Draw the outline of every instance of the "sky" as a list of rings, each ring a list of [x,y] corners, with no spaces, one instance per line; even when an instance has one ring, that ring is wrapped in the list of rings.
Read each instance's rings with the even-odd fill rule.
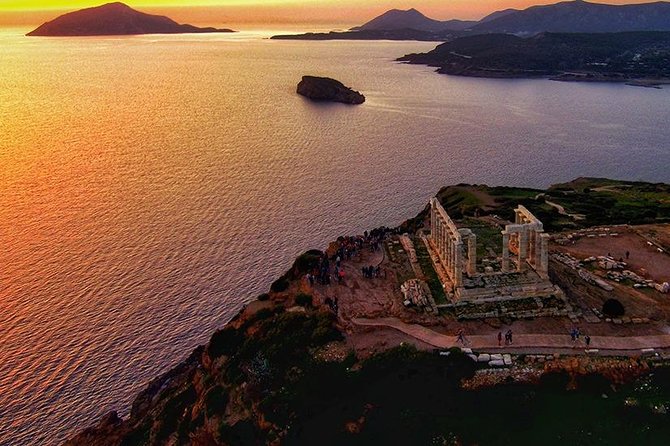
[[[557,2],[550,0],[124,0],[129,6],[151,13],[165,14],[178,21],[197,24],[254,23],[337,23],[360,24],[392,8],[404,9],[415,8],[432,18],[444,20],[453,18],[466,19],[478,19],[494,11],[509,8],[524,8],[537,4],[547,4]],[[113,0],[0,0],[0,24],[9,24],[14,23],[22,25],[39,24],[52,18],[59,13],[102,4]],[[594,2],[614,4],[643,3],[651,0],[594,0]]]

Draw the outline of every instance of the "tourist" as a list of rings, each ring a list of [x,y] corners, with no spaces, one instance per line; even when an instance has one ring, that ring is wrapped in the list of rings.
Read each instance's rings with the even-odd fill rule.
[[[513,333],[511,329],[509,330],[508,331],[509,344],[512,344],[513,342]]]
[[[499,331],[497,336],[498,344],[499,348],[501,346],[502,338],[502,332]]]
[[[589,335],[585,335],[585,342],[587,347],[591,345],[590,344],[591,339]]]
[[[457,341],[462,343],[464,346],[466,342],[463,330],[461,329],[460,328],[457,334]]]
[[[629,258],[630,252],[628,251],[626,251],[625,255],[627,261]]]

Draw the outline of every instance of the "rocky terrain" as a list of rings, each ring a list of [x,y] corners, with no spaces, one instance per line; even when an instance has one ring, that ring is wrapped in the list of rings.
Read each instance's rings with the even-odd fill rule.
[[[331,78],[310,76],[304,76],[297,87],[297,93],[314,101],[318,101],[337,102],[356,105],[365,102],[365,96],[358,92],[351,89],[340,82]]]
[[[122,3],[116,2],[68,13],[44,24],[26,35],[31,36],[95,36],[120,35],[165,34],[234,32],[229,29],[201,28],[186,24],[180,24],[167,17],[147,14],[137,11]]]

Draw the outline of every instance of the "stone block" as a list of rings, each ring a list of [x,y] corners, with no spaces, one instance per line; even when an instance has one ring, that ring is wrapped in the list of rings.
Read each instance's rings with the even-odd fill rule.
[[[502,359],[500,360],[493,360],[488,363],[490,367],[504,367],[505,365],[504,361]]]
[[[489,362],[491,359],[491,355],[486,353],[485,353],[478,355],[478,362]]]
[[[490,356],[492,361],[502,361],[503,359],[503,355],[501,354],[491,354]]]
[[[461,351],[464,353],[469,355],[473,353],[472,349],[471,348],[467,348],[463,347],[465,348],[461,348]]]
[[[468,354],[467,356],[475,362],[479,361],[478,360],[478,359],[477,355],[473,354]]]
[[[503,357],[503,361],[506,366],[512,365],[512,360],[511,355],[507,354],[504,354]]]

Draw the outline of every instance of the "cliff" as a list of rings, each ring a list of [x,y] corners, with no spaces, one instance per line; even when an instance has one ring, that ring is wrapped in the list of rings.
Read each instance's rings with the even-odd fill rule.
[[[297,87],[297,93],[310,99],[316,101],[322,101],[337,102],[356,105],[365,102],[365,96],[358,92],[351,89],[340,82],[330,78],[310,76],[304,76]]]
[[[583,429],[596,429],[594,435],[602,444],[644,437],[646,444],[665,444],[670,427],[663,417],[629,401],[650,396],[634,391],[648,386],[630,386],[614,392],[611,381],[620,385],[647,373],[650,367],[643,359],[575,358],[561,356],[560,360],[494,374],[474,374],[478,366],[458,348],[439,354],[398,343],[395,337],[369,347],[369,328],[352,325],[350,307],[340,307],[319,293],[350,293],[357,287],[382,287],[387,278],[368,279],[348,277],[348,283],[311,287],[304,275],[319,270],[327,257],[333,261],[338,248],[359,239],[361,256],[372,255],[372,241],[422,227],[425,211],[396,230],[382,228],[372,231],[370,237],[340,238],[325,252],[311,250],[298,257],[289,271],[272,284],[271,289],[253,302],[174,369],[153,381],[134,401],[129,418],[120,419],[114,412],[65,443],[69,446],[172,445],[305,445],[434,444],[437,437],[441,444],[530,444],[537,438],[579,444]],[[613,222],[638,216],[641,222],[666,221],[670,218],[669,185],[582,178],[544,190],[464,185],[445,187],[437,195],[450,214],[470,215],[485,212],[503,215],[517,202],[540,210],[542,191],[554,201],[584,210],[586,221],[596,225],[605,217]],[[655,369],[653,376],[662,402],[670,396],[670,372],[666,369]],[[558,227],[565,217],[545,210],[546,223]],[[658,208],[658,215],[647,215],[645,210]],[[639,205],[639,194],[646,196],[643,209]],[[637,423],[623,422],[634,414]],[[565,407],[589,409],[565,411]],[[566,386],[579,389],[566,393]],[[604,206],[611,212],[602,216]]]
[[[166,34],[195,33],[207,33],[234,32],[229,29],[201,28],[186,24],[180,24],[167,17],[147,14],[137,11],[122,3],[117,2],[91,8],[84,9],[66,14],[44,24],[26,35],[31,36],[94,36],[117,35]]]

